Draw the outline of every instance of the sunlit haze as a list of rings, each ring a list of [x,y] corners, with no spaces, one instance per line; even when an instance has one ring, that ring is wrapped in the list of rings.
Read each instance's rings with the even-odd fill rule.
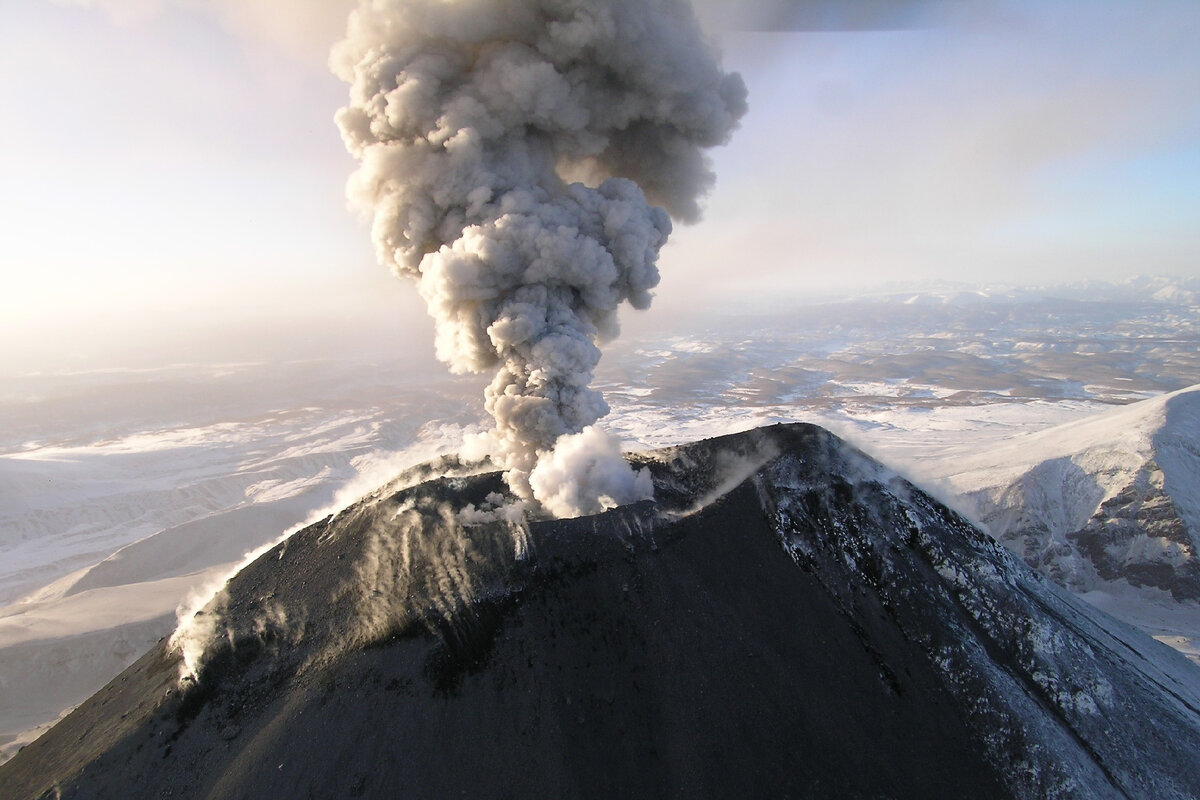
[[[720,42],[727,68],[741,71],[750,90],[750,111],[729,146],[714,152],[718,181],[700,225],[678,226],[660,261],[663,278],[648,316],[704,315],[765,298],[778,302],[831,289],[921,280],[1037,284],[1137,274],[1200,276],[1200,3],[899,3],[904,13],[851,18],[796,13],[839,4],[728,4],[707,0],[699,8]],[[376,264],[366,224],[346,208],[343,183],[354,168],[332,119],[348,90],[327,68],[327,49],[340,35],[349,3],[199,0],[7,0],[0,38],[0,220],[5,289],[0,294],[0,370],[98,368],[119,362],[308,357],[367,350],[432,361],[430,324],[410,287]]]

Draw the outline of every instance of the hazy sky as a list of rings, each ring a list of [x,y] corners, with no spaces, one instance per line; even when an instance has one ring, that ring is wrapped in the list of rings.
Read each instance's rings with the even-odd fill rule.
[[[727,67],[742,71],[750,90],[751,111],[730,146],[715,153],[718,181],[703,223],[678,230],[662,256],[663,281],[651,314],[708,313],[721,304],[896,280],[949,279],[1041,283],[1144,272],[1200,276],[1200,3],[1189,0],[1050,2],[879,2],[839,3],[730,3],[702,0],[702,13],[720,32]],[[200,338],[214,343],[252,330],[303,356],[326,340],[424,349],[430,328],[412,289],[375,264],[366,226],[346,209],[342,185],[354,167],[331,120],[347,91],[325,66],[328,45],[339,36],[349,1],[327,0],[5,0],[0,37],[0,254],[0,331],[9,361],[67,354],[91,364],[110,342],[163,345]]]

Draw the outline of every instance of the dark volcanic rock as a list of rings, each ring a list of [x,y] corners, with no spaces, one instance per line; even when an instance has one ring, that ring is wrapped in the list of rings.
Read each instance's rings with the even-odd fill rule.
[[[1114,496],[1102,502],[1083,528],[1067,534],[1067,540],[1074,543],[1096,569],[1098,575],[1105,580],[1125,579],[1132,585],[1158,588],[1171,593],[1176,600],[1200,600],[1200,559],[1196,558],[1193,536],[1170,495],[1164,489],[1163,471],[1152,461]],[[1154,546],[1146,547],[1147,542],[1155,542]]]
[[[657,500],[574,520],[512,524],[459,513],[503,488],[496,474],[436,479],[393,493],[379,493],[289,539],[241,572],[197,622],[213,634],[194,679],[179,680],[181,657],[164,642],[0,770],[0,797],[469,797],[1188,798],[1200,796],[1200,702],[1195,669],[1180,656],[1059,591],[967,522],[823,430],[793,424],[637,456],[655,475]]]

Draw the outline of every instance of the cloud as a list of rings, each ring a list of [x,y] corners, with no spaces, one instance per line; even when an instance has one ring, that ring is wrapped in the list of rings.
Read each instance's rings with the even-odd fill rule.
[[[595,514],[607,509],[654,497],[653,482],[648,467],[635,472],[626,464],[616,441],[595,426],[589,426],[577,434],[564,435],[557,440],[554,450],[541,456],[529,478],[534,494],[546,510],[557,517],[566,518]]]
[[[660,313],[679,298],[683,314],[699,305],[783,295],[828,285],[867,285],[889,280],[932,278],[1024,282],[1084,275],[1117,277],[1134,268],[1194,272],[1200,206],[1182,197],[1181,182],[1196,173],[1195,143],[1200,135],[1200,58],[1192,44],[1200,33],[1200,5],[1192,3],[985,3],[929,5],[923,28],[878,32],[791,32],[731,34],[723,38],[728,64],[740,70],[753,90],[754,104],[733,146],[715,156],[722,179],[708,206],[715,225],[680,231],[665,254]]]
[[[696,0],[697,12],[710,28],[721,30],[769,32],[830,32],[907,30],[931,25],[935,14],[951,4],[946,0]]]
[[[354,0],[48,0],[57,5],[91,8],[104,12],[123,24],[134,24],[151,19],[156,15],[171,10],[195,13],[213,20],[229,31],[247,41],[270,46],[314,63],[324,63],[333,44],[344,32],[347,15],[354,4]]]
[[[489,441],[513,491],[524,499],[542,499],[529,479],[537,464],[560,445],[591,444],[607,466],[580,457],[560,462],[588,469],[581,486],[633,484],[638,480],[598,431],[573,440],[609,411],[590,383],[600,358],[598,343],[617,334],[617,311],[624,303],[644,310],[659,279],[656,259],[676,220],[695,221],[715,177],[704,151],[726,142],[746,109],[746,89],[739,76],[724,73],[686,2],[505,0],[364,2],[351,16],[347,37],[335,48],[330,64],[351,86],[351,102],[336,116],[348,149],[362,164],[348,186],[352,202],[371,216],[378,260],[417,285],[437,326],[436,353],[454,372],[492,372],[484,404],[496,423]],[[553,508],[598,508],[599,495],[587,502],[559,486],[570,476],[556,469]],[[614,488],[611,500],[629,494]]]

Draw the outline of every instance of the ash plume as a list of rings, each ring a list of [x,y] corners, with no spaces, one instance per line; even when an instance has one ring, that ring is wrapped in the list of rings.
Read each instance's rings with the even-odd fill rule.
[[[648,496],[650,482],[626,467],[615,444],[599,431],[569,440],[570,458],[550,459],[561,437],[578,437],[609,411],[607,403],[590,385],[601,354],[597,344],[618,334],[617,311],[623,302],[644,310],[659,279],[656,260],[675,220],[698,220],[699,200],[715,180],[703,150],[726,142],[746,108],[746,89],[739,75],[723,73],[686,0],[362,0],[330,61],[336,74],[351,84],[351,102],[336,115],[346,146],[361,163],[347,187],[352,203],[371,214],[377,255],[397,275],[414,280],[436,324],[437,356],[455,372],[494,373],[484,403],[495,424],[486,445],[515,494],[559,516],[575,516]],[[578,452],[590,444],[592,458]]]

